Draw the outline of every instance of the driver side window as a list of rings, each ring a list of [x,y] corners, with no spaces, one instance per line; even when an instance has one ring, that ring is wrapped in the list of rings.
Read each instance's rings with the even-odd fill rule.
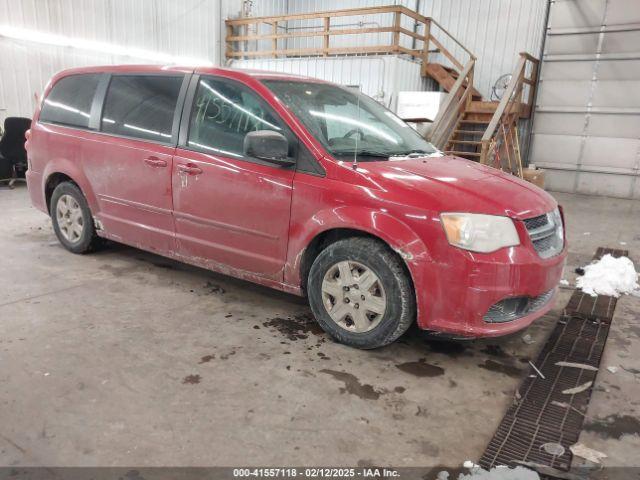
[[[264,130],[273,130],[287,135],[281,121],[272,114],[266,103],[248,88],[236,82],[212,77],[200,77],[191,113],[187,145],[199,150],[235,157],[244,157],[243,148],[245,135],[251,131]]]

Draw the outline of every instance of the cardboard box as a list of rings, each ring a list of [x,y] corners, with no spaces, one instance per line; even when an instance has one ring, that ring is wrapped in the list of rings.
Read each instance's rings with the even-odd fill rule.
[[[540,188],[545,189],[545,170],[541,169],[536,169],[524,168],[523,171],[523,178],[531,183],[532,183]]]

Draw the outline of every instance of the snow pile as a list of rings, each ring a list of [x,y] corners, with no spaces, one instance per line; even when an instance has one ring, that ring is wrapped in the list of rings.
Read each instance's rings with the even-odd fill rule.
[[[490,470],[483,469],[477,465],[470,461],[466,461],[463,466],[471,471],[468,474],[460,473],[457,480],[540,480],[538,473],[527,468],[519,466],[512,469],[506,466],[501,466],[495,467]],[[437,476],[437,480],[451,480],[448,471],[440,471]]]
[[[538,473],[532,470],[519,466],[513,469],[499,466],[500,467],[495,467],[488,471],[481,468],[472,468],[469,474],[460,474],[457,480],[540,480]]]
[[[592,296],[603,295],[618,297],[622,294],[628,294],[640,288],[637,282],[638,275],[631,260],[626,257],[615,258],[609,254],[606,254],[598,261],[584,267],[584,275],[576,278],[576,286],[586,293]]]

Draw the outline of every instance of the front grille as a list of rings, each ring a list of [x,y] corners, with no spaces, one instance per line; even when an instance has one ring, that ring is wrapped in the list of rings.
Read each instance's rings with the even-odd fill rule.
[[[557,209],[553,211],[539,216],[524,220],[524,223],[534,247],[541,258],[549,258],[558,254],[562,251],[564,244],[564,231],[561,217]]]
[[[544,226],[548,224],[547,213],[539,216],[524,220],[527,230],[534,230]]]
[[[524,296],[507,298],[500,301],[491,306],[483,318],[486,323],[503,323],[512,321],[539,310],[547,304],[553,296],[555,288],[535,297],[530,297]]]

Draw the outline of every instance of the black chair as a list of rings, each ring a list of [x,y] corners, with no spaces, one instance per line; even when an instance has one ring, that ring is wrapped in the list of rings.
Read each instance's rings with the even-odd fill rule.
[[[27,167],[27,154],[25,148],[25,133],[30,127],[32,119],[20,117],[7,117],[4,122],[4,133],[0,141],[0,182],[9,181],[11,186],[17,179],[24,178]]]

